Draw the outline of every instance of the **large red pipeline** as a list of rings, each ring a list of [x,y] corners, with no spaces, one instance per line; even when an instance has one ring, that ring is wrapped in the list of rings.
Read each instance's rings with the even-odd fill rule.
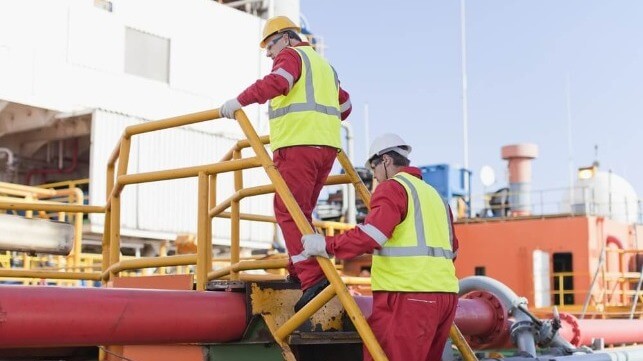
[[[0,286],[0,348],[39,347],[49,347],[140,344],[229,342],[240,339],[246,327],[246,309],[245,296],[240,293],[125,289]],[[475,291],[460,299],[454,321],[474,349],[501,347],[509,344],[509,322],[507,312],[495,296],[485,291]],[[560,334],[574,345],[589,345],[594,338],[603,338],[606,344],[634,343],[643,341],[643,328],[640,320],[578,320],[570,315],[561,313],[562,328]],[[355,298],[364,315],[368,317],[372,310],[372,298],[359,296]]]
[[[50,347],[121,344],[146,344],[196,342],[226,342],[240,339],[246,326],[246,309],[244,295],[236,293],[124,289],[0,286],[0,348],[30,347]],[[475,297],[471,299],[461,299],[456,313],[456,322],[464,334],[482,342],[496,338],[504,329],[505,319],[502,307],[485,297]],[[356,297],[358,303],[366,316],[370,315],[372,307],[372,297]]]
[[[126,289],[0,286],[0,348],[105,345],[214,342],[226,342],[240,339],[246,326],[246,308],[243,294],[224,292],[206,292]]]

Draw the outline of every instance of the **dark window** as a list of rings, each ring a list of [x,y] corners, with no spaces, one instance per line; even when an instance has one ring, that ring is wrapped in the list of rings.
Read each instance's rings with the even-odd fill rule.
[[[574,296],[573,292],[574,288],[573,281],[573,275],[570,274],[573,270],[572,253],[553,253],[553,268],[554,276],[553,274],[554,296],[554,304],[559,305],[563,304],[567,305],[574,304]]]
[[[486,267],[482,266],[477,266],[476,268],[475,266],[474,274],[477,276],[486,276]]]

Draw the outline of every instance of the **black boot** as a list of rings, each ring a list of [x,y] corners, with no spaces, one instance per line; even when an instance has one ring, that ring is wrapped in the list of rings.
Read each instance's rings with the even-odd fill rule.
[[[285,280],[287,283],[291,283],[299,286],[300,288],[300,281],[298,277],[294,275],[290,274],[288,274],[285,279]]]
[[[297,312],[302,308],[308,303],[324,289],[329,285],[329,281],[325,278],[324,278],[313,285],[304,291],[301,297],[295,305],[294,308],[295,312]]]

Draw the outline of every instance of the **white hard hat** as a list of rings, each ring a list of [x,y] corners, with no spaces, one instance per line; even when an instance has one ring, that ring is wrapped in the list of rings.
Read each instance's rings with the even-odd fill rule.
[[[394,151],[399,154],[405,157],[408,157],[412,150],[412,147],[405,142],[401,137],[396,134],[391,133],[387,133],[380,136],[373,141],[370,147],[368,157],[366,162],[365,167],[370,169],[370,163],[374,158],[379,156],[390,151]]]

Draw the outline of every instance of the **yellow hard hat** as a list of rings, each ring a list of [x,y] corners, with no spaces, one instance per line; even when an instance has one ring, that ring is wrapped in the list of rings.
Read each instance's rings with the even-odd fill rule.
[[[298,26],[287,17],[285,16],[278,16],[268,19],[264,27],[262,40],[260,43],[260,48],[265,48],[266,44],[266,39],[272,35],[276,33],[281,32],[287,30],[294,30],[300,32],[301,30],[299,26]]]

